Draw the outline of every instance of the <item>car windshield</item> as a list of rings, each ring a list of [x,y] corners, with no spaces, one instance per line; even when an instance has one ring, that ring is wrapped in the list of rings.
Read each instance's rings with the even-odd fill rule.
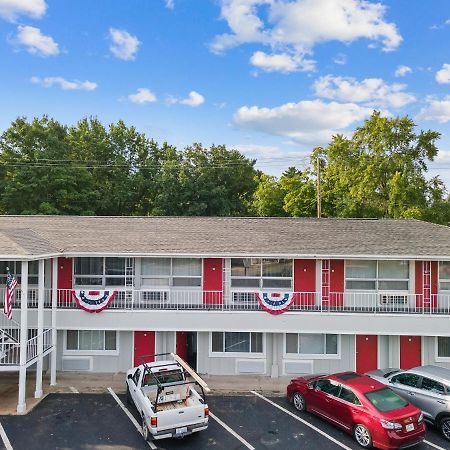
[[[389,388],[384,388],[379,390],[378,390],[367,393],[365,395],[369,401],[373,404],[376,409],[381,412],[388,412],[396,410],[404,407],[408,405],[408,402],[407,402]]]

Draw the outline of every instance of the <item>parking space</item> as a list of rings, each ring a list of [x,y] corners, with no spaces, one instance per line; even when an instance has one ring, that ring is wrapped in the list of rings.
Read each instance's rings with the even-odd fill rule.
[[[197,450],[206,449],[229,450],[254,449],[287,450],[292,449],[331,450],[338,449],[355,450],[360,448],[350,436],[309,413],[299,413],[281,397],[266,397],[254,394],[235,396],[208,396],[208,402],[212,415],[208,429],[180,440],[170,439],[157,441],[150,446],[145,442],[133,423],[118,403],[123,403],[127,411],[140,423],[140,419],[135,408],[125,405],[125,395],[118,395],[118,401],[108,393],[103,394],[53,394],[44,399],[35,409],[25,416],[0,416],[0,422],[14,450],[37,449],[130,450],[156,448],[160,450]],[[416,447],[417,450],[448,450],[450,445],[430,426],[426,442]],[[0,439],[0,449],[5,448]]]

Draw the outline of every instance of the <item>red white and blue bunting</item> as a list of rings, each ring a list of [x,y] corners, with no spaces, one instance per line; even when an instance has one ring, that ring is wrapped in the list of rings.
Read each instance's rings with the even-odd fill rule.
[[[73,290],[72,295],[74,299],[80,308],[91,313],[98,313],[107,308],[117,294],[117,291],[93,291],[77,290]]]
[[[256,292],[256,297],[262,308],[271,314],[276,315],[286,312],[292,304],[294,297],[294,292],[283,292],[279,293],[271,292]]]

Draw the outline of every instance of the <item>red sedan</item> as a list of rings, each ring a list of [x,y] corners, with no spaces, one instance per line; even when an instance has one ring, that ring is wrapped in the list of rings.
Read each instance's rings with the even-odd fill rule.
[[[421,442],[425,438],[426,429],[422,412],[417,408],[406,401],[385,385],[367,376],[351,372],[346,372],[327,376],[321,375],[315,375],[300,377],[291,381],[287,388],[287,398],[300,411],[309,411],[316,414],[353,435],[359,445],[365,448],[375,447],[386,450],[408,448]]]

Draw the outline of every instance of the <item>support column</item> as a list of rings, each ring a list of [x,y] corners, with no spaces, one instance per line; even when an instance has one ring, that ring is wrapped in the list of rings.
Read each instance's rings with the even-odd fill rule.
[[[54,257],[52,261],[52,275],[51,279],[52,291],[51,293],[52,297],[51,316],[52,336],[52,350],[50,356],[50,385],[52,386],[56,385],[56,367],[57,345],[57,332],[56,323],[57,301],[57,297],[58,293],[57,289],[58,285],[58,258]]]
[[[19,385],[17,412],[23,415],[26,411],[26,368],[27,354],[28,332],[28,323],[27,319],[28,309],[28,261],[22,261],[21,270],[21,306],[20,351]]]
[[[43,343],[43,333],[44,311],[44,297],[45,293],[44,288],[44,277],[45,273],[44,268],[44,259],[40,260],[39,259],[38,281],[38,313],[37,317],[38,321],[37,338],[37,355],[38,355],[36,371],[36,379],[35,398],[41,398],[43,394],[42,385],[43,350],[44,352]]]
[[[272,355],[271,374],[271,378],[278,378],[279,376],[278,355],[278,334],[276,333],[272,333]]]

